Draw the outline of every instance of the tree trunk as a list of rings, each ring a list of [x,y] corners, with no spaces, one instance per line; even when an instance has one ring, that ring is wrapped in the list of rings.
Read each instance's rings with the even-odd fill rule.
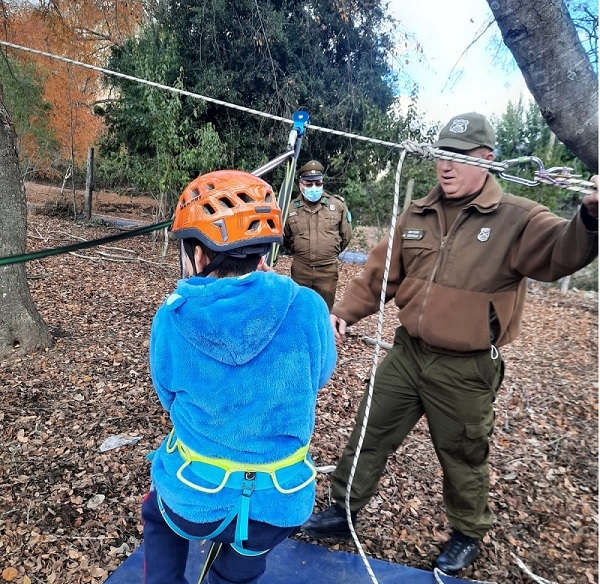
[[[52,340],[50,332],[38,313],[31,298],[26,277],[25,263],[0,266],[0,357],[28,353],[34,350],[50,346]],[[0,257],[23,253],[25,249],[27,211],[24,185],[20,175],[14,130],[3,102],[2,86],[0,86]]]
[[[578,36],[566,6],[563,0],[486,0],[491,9],[500,29],[504,42],[511,52],[521,71],[528,87],[549,127],[564,144],[594,173],[598,173],[598,81]]]

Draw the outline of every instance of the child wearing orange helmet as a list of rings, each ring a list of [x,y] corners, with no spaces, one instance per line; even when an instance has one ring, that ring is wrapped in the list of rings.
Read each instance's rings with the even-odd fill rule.
[[[182,278],[153,319],[150,341],[150,369],[155,389],[163,407],[169,412],[173,429],[152,456],[151,489],[143,504],[145,563],[145,584],[186,584],[185,571],[190,539],[207,539],[223,544],[208,574],[209,584],[255,583],[265,570],[267,553],[309,517],[314,503],[314,469],[307,448],[313,431],[317,390],[327,382],[335,367],[336,349],[326,304],[318,294],[275,272],[256,270],[271,245],[282,241],[281,213],[271,188],[264,180],[242,171],[217,171],[198,177],[184,191],[176,207],[173,232],[181,247]]]

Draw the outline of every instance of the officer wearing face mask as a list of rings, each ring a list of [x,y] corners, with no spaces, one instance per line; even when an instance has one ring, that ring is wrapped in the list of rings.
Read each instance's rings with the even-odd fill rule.
[[[299,169],[299,195],[291,201],[287,220],[284,231],[284,246],[292,253],[291,277],[298,284],[313,289],[323,297],[330,310],[334,303],[338,277],[338,256],[348,245],[352,236],[351,215],[342,197],[330,194],[323,190],[323,165],[313,159]]]

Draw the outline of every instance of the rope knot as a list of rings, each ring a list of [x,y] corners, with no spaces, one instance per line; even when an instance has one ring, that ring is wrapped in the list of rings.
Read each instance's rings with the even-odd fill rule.
[[[435,160],[434,148],[426,144],[419,144],[413,141],[405,140],[400,143],[400,147],[404,149],[409,154],[419,155],[428,160]]]

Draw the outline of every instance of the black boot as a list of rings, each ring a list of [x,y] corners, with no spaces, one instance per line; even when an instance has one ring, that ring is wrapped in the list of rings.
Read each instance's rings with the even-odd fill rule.
[[[449,575],[453,575],[469,565],[477,558],[480,539],[467,536],[454,529],[451,537],[440,555],[435,562],[434,567]]]
[[[320,539],[334,537],[334,538],[347,539],[351,538],[351,533],[347,521],[345,508],[333,504],[321,513],[314,513],[302,526],[302,531],[314,539]],[[351,512],[351,517],[353,525],[355,525],[357,512]]]

